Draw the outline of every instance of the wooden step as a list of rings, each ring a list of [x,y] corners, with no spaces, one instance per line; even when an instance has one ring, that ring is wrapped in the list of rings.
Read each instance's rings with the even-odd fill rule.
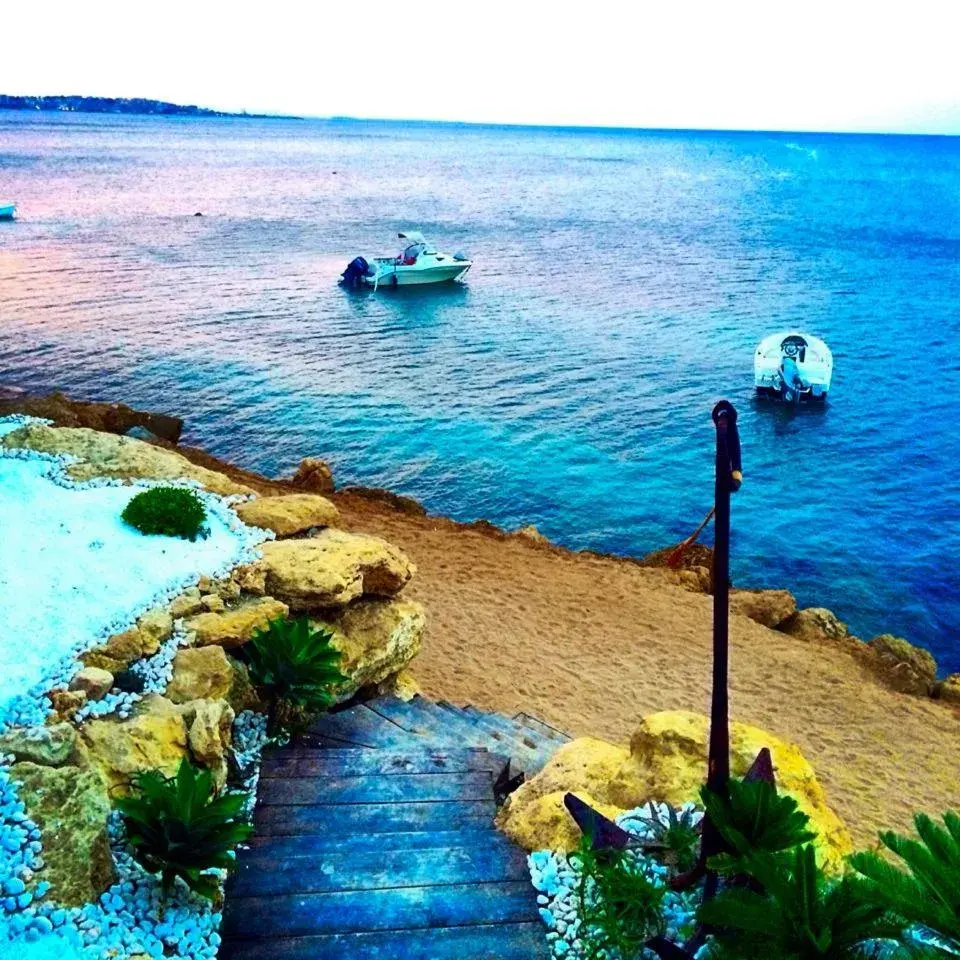
[[[310,858],[289,859],[282,856],[262,856],[241,859],[227,889],[227,897],[262,897],[289,894],[499,882],[506,880],[529,880],[529,874],[525,854],[518,848],[505,845],[436,847],[418,850],[394,850],[342,851],[322,853]]]
[[[568,734],[540,719],[529,714],[521,712],[513,718],[518,722],[544,737],[560,745],[570,742],[573,738]]]
[[[365,748],[321,749],[302,749],[287,748],[264,756],[261,766],[260,778],[295,778],[353,776],[402,773],[459,772],[486,771],[496,774],[501,770],[505,759],[492,754],[484,748],[393,751]]]
[[[429,744],[424,738],[405,730],[371,710],[366,705],[358,704],[340,712],[324,714],[309,727],[308,734],[329,739],[336,739],[366,747],[392,749],[417,749]]]
[[[399,774],[347,777],[320,777],[305,779],[266,779],[260,782],[257,801],[260,806],[291,804],[355,804],[388,803],[399,804],[422,801],[468,801],[493,799],[492,779],[489,771],[488,772]]]
[[[370,709],[408,730],[421,732],[439,746],[447,745],[464,746],[482,746],[482,738],[477,735],[470,722],[463,717],[453,716],[425,698],[418,696],[407,702],[394,698],[380,698],[369,703]]]
[[[324,852],[384,850],[411,850],[481,845],[493,846],[504,845],[512,846],[505,836],[494,828],[491,822],[482,825],[458,828],[354,834],[288,835],[263,835],[252,837],[239,855],[241,859],[264,857],[271,858],[295,858],[312,857]]]
[[[536,899],[528,879],[495,883],[393,888],[389,889],[229,898],[224,909],[222,931],[224,937],[270,938],[307,936],[312,934],[351,933],[504,923],[533,920],[538,917]]]
[[[271,940],[225,940],[218,953],[219,960],[549,960],[550,954],[541,921],[466,926],[298,937],[284,937]]]
[[[491,826],[495,813],[495,805],[492,801],[475,801],[349,804],[335,805],[299,805],[257,806],[255,814],[255,827],[257,832],[266,836],[288,835],[314,835],[324,833],[343,835],[362,833],[387,833],[399,831],[452,830],[468,827]]]

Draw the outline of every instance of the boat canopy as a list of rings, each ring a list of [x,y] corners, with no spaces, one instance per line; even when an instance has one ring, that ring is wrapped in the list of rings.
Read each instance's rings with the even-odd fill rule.
[[[398,232],[398,239],[407,240],[412,243],[426,243],[425,239],[420,231],[409,230],[407,231]]]

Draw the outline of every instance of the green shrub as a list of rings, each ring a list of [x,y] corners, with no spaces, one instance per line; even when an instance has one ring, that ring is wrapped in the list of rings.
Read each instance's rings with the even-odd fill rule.
[[[868,896],[887,907],[910,924],[918,925],[934,933],[942,943],[942,947],[931,946],[927,955],[941,957],[960,957],[960,814],[948,812],[943,815],[943,827],[924,814],[918,814],[914,820],[919,839],[905,837],[887,831],[879,835],[883,844],[906,864],[907,872],[873,852],[856,853],[850,859],[852,866],[863,877],[862,883]]]
[[[651,881],[643,872],[635,854],[620,850],[593,851],[591,837],[583,836],[579,850],[573,855],[580,863],[580,879],[578,891],[581,938],[585,948],[587,960],[607,956],[617,956],[625,960],[639,957],[647,940],[664,932],[663,905],[666,888]]]
[[[271,620],[266,629],[257,631],[243,649],[248,664],[252,681],[263,688],[266,695],[275,705],[274,717],[281,726],[288,726],[300,715],[306,716],[326,709],[334,701],[336,687],[346,679],[339,670],[340,654],[330,643],[333,635],[330,631],[314,629],[306,618],[288,619],[281,617]]]
[[[874,957],[889,960],[908,957],[910,952],[898,945],[905,925],[885,907],[864,896],[860,884],[849,876],[828,881],[818,867],[813,846],[808,844],[794,848],[790,853],[755,852],[746,856],[746,871],[758,884],[759,890],[730,886],[700,905],[698,920],[709,925],[716,945],[710,956],[719,960],[858,960]]]
[[[134,858],[149,871],[161,874],[164,893],[168,895],[176,877],[182,878],[191,889],[212,900],[219,892],[218,878],[205,872],[213,868],[230,868],[234,863],[232,852],[235,846],[250,836],[253,828],[244,819],[245,796],[241,794],[215,795],[211,772],[195,768],[184,758],[175,777],[166,777],[155,771],[138,774],[134,780],[133,793],[114,802],[122,814]]]
[[[711,858],[709,866],[723,873],[745,873],[745,859],[756,853],[774,854],[787,851],[815,839],[815,834],[809,828],[809,818],[801,811],[793,798],[778,794],[774,785],[764,780],[742,780],[730,780],[728,798],[722,798],[705,787],[701,788],[701,798],[707,815],[729,849],[727,853]]]
[[[206,511],[199,497],[191,490],[179,487],[154,487],[137,494],[129,501],[122,514],[122,520],[144,534],[173,536],[194,541],[205,534]]]

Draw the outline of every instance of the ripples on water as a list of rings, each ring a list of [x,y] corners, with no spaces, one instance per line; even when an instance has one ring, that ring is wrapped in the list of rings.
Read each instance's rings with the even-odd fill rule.
[[[707,510],[712,493],[711,404],[725,394],[740,408],[747,483],[735,502],[734,575],[745,585],[791,587],[803,605],[829,605],[863,637],[888,629],[932,647],[946,668],[960,669],[960,361],[960,139],[748,134],[610,133],[319,122],[201,120],[0,114],[0,197],[20,202],[23,220],[0,226],[0,380],[177,412],[187,418],[188,440],[268,474],[290,471],[304,454],[327,457],[341,481],[385,486],[419,497],[431,510],[466,520],[482,516],[508,527],[531,523],[565,545],[639,555],[688,534]],[[752,400],[752,349],[764,334],[793,325],[824,337],[835,351],[832,401],[824,411],[781,409]],[[356,253],[392,253],[396,230],[419,226],[445,250],[466,249],[477,262],[467,285],[448,289],[349,294],[335,285],[340,270]]]

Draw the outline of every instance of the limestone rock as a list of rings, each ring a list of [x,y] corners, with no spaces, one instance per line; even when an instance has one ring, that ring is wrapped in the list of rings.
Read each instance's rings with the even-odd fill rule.
[[[769,628],[776,628],[797,611],[795,597],[788,590],[732,590],[730,594],[730,613],[745,616]]]
[[[194,760],[212,770],[217,788],[222,788],[227,779],[227,755],[231,742],[232,727],[235,716],[234,710],[222,699],[200,699],[185,706],[184,718],[188,725],[188,745]]]
[[[242,521],[248,525],[271,530],[280,538],[304,532],[316,527],[328,527],[339,521],[339,511],[330,501],[319,495],[306,493],[259,498],[238,504],[234,509]]]
[[[267,542],[263,546],[263,560],[267,573],[267,588],[269,592],[287,601],[292,609],[306,609],[345,605],[364,594],[391,596],[398,592],[413,576],[416,568],[401,551],[377,537],[327,529],[311,539]]]
[[[946,677],[939,686],[938,690],[939,698],[949,703],[960,705],[960,673],[955,673]]]
[[[232,657],[226,656],[232,670],[232,682],[225,698],[236,714],[246,710],[259,710],[264,706],[251,681],[247,665],[243,662]]]
[[[610,782],[615,777],[620,777],[622,769],[629,767],[630,755],[628,749],[595,739],[586,737],[576,739],[560,747],[540,773],[520,786],[508,799],[497,815],[497,826],[526,850],[546,849],[571,851],[579,845],[580,831],[563,804],[565,792],[572,792],[611,820],[628,807],[613,802],[610,795]]]
[[[173,660],[173,676],[165,692],[165,697],[174,703],[180,704],[199,699],[221,699],[227,695],[233,684],[233,669],[221,646],[209,646],[180,649]]]
[[[221,495],[249,494],[253,491],[222,474],[193,464],[178,453],[133,438],[100,432],[86,428],[61,428],[42,425],[27,425],[9,433],[0,441],[5,447],[24,448],[53,454],[64,453],[78,457],[80,462],[70,465],[66,470],[74,479],[83,480],[102,476],[126,479],[147,478],[165,480],[180,478],[194,479],[208,490]]]
[[[68,723],[56,724],[14,729],[0,736],[0,755],[12,754],[16,761],[26,761],[42,766],[58,767],[74,762],[76,758],[77,735],[75,727]]]
[[[535,525],[531,524],[520,528],[515,531],[514,535],[531,541],[540,544],[550,544],[549,539],[539,531]]]
[[[233,581],[241,591],[258,596],[263,596],[266,592],[266,569],[262,562],[258,561],[235,568],[232,575]]]
[[[308,491],[322,494],[334,492],[335,485],[331,469],[324,460],[313,458],[303,458],[291,482],[293,485]]]
[[[177,619],[188,617],[200,612],[204,609],[202,602],[201,592],[198,587],[190,587],[173,600],[169,609],[172,618]]]
[[[82,654],[79,659],[86,666],[108,671],[114,674],[119,673],[141,658],[154,655],[159,649],[161,644],[172,634],[173,620],[170,612],[162,608],[154,608],[142,616],[134,627],[110,637],[102,644]]]
[[[55,713],[60,720],[69,720],[85,705],[87,698],[85,691],[68,691],[64,689],[52,690],[48,695]]]
[[[179,708],[167,699],[154,695],[145,698],[136,706],[134,715],[128,720],[120,722],[113,719],[94,719],[85,724],[80,730],[82,739],[88,749],[89,761],[100,773],[111,792],[127,792],[133,775],[150,770],[158,770],[168,776],[173,775],[187,752],[187,729]]]
[[[206,611],[216,613],[222,612],[225,608],[225,603],[222,597],[218,594],[209,594],[202,597],[201,602]]]
[[[85,666],[107,671],[113,674],[119,673],[144,655],[143,638],[138,629],[134,627],[121,633],[113,635],[104,643],[81,654],[79,659]]]
[[[29,815],[37,824],[43,835],[44,878],[51,883],[50,898],[66,906],[77,906],[93,901],[115,880],[114,863],[109,844],[107,822],[110,811],[110,801],[104,785],[94,771],[69,766],[56,768],[21,761],[11,768],[11,779],[20,783],[19,794]]]
[[[338,699],[346,699],[362,687],[379,684],[403,670],[419,652],[425,623],[425,612],[418,602],[400,599],[388,600],[371,599],[358,601],[330,620],[318,621],[315,625],[331,629],[335,633],[331,645],[341,652],[340,670],[349,680],[338,692]]]
[[[88,700],[96,701],[102,699],[113,686],[114,678],[112,672],[96,667],[84,667],[70,681],[68,689],[72,691],[80,690],[86,693]]]
[[[685,711],[666,711],[645,717],[631,739],[631,767],[641,779],[645,799],[655,799],[677,804],[696,799],[705,777],[709,722],[707,716]],[[797,746],[760,729],[743,723],[732,722],[730,726],[731,748],[731,776],[743,776],[763,746],[771,750],[778,790],[795,798],[801,809],[810,817],[812,828],[818,835],[818,855],[824,865],[833,870],[841,870],[844,857],[852,851],[852,840],[844,824],[827,804],[825,794],[812,768]],[[620,794],[618,801],[631,799],[628,795]]]
[[[631,740],[630,750],[590,738],[579,738],[559,748],[544,769],[509,797],[497,818],[498,826],[524,847],[572,850],[579,841],[579,832],[563,806],[563,795],[569,790],[610,818],[653,799],[677,805],[697,799],[706,775],[708,717],[679,710],[645,717]],[[797,747],[759,729],[737,722],[731,724],[731,771],[733,776],[743,776],[763,746],[770,747],[779,789],[795,798],[819,835],[818,852],[822,862],[830,869],[839,870],[853,845],[848,831],[826,802],[822,787]]]
[[[408,702],[418,695],[423,694],[420,686],[412,672],[408,669],[402,669],[400,672],[389,677],[377,686],[378,693],[382,696],[392,696],[404,702]]]
[[[839,640],[844,638],[849,634],[846,625],[837,618],[831,611],[825,608],[805,608],[796,612],[784,622],[779,625],[778,629],[798,639],[807,641],[830,640]]]
[[[173,629],[173,617],[170,611],[162,607],[158,607],[150,610],[137,620],[137,627],[141,635],[144,654],[150,656],[157,652],[161,644],[171,637]]]
[[[869,645],[873,655],[867,662],[870,667],[885,684],[901,692],[922,695],[928,695],[933,689],[936,683],[937,664],[934,658],[927,650],[913,645],[904,639],[888,634],[884,634],[874,638]]]
[[[196,633],[196,646],[216,645],[227,648],[237,647],[247,642],[257,630],[265,628],[270,621],[279,617],[285,617],[289,611],[287,605],[271,597],[263,597],[243,602],[237,606],[220,613],[209,612],[203,613],[187,621],[186,628]]]

